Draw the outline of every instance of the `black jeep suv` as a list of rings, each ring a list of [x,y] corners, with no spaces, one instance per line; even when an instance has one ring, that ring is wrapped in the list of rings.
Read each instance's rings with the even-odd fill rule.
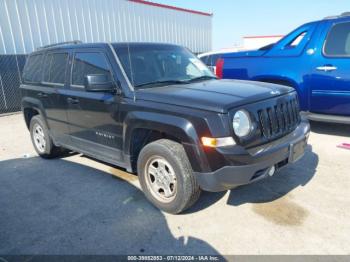
[[[185,48],[176,45],[147,43],[86,44],[76,43],[62,43],[57,45],[45,47],[31,54],[25,66],[21,88],[23,115],[37,153],[44,158],[56,157],[66,150],[76,151],[100,160],[125,168],[128,172],[137,173],[145,195],[155,205],[166,212],[178,213],[189,207],[198,199],[201,190],[222,191],[253,182],[274,174],[277,169],[299,159],[304,153],[310,129],[308,122],[300,117],[296,91],[289,87],[265,83],[229,80],[218,80],[198,58]]]

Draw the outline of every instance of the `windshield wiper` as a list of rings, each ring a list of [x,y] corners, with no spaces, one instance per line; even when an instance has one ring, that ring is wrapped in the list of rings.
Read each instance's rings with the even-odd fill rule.
[[[189,80],[186,82],[194,82],[204,80],[218,79],[217,77],[213,76],[199,76],[201,77],[196,77]]]
[[[211,76],[202,76],[194,78],[187,80],[168,80],[156,81],[135,85],[135,87],[140,88],[140,87],[155,86],[169,85],[182,84],[186,84],[197,81],[214,79],[218,79],[217,77]]]
[[[166,80],[162,81],[157,81],[145,83],[137,85],[135,85],[135,87],[139,87],[154,86],[170,85],[175,84],[184,84],[188,83],[188,81],[172,80]]]

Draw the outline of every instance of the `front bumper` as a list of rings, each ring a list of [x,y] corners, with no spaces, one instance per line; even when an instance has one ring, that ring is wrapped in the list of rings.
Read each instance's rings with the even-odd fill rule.
[[[195,172],[195,175],[200,186],[203,190],[213,192],[224,191],[242,185],[251,183],[262,179],[268,176],[272,168],[278,169],[290,163],[296,162],[298,160],[304,155],[310,131],[310,124],[306,121],[302,121],[294,131],[282,138],[265,145],[246,150],[246,156],[244,156],[255,160],[250,164],[242,165],[235,165],[225,166],[213,172],[205,173]],[[236,157],[228,152],[225,152],[227,158],[234,158]],[[298,147],[298,154],[295,154],[295,148]]]

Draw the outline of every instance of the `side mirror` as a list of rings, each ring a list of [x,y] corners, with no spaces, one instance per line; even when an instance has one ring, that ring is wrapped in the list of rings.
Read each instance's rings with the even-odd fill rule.
[[[104,74],[94,74],[92,75],[86,75],[84,81],[85,90],[89,92],[113,92],[114,90],[114,85],[109,76],[110,75]]]

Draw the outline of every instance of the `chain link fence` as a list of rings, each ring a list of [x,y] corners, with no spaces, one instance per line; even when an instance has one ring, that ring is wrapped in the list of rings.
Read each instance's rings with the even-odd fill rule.
[[[23,69],[27,55],[0,55],[0,114],[5,113],[20,111],[21,107],[21,98],[19,88],[21,82],[21,78]]]

